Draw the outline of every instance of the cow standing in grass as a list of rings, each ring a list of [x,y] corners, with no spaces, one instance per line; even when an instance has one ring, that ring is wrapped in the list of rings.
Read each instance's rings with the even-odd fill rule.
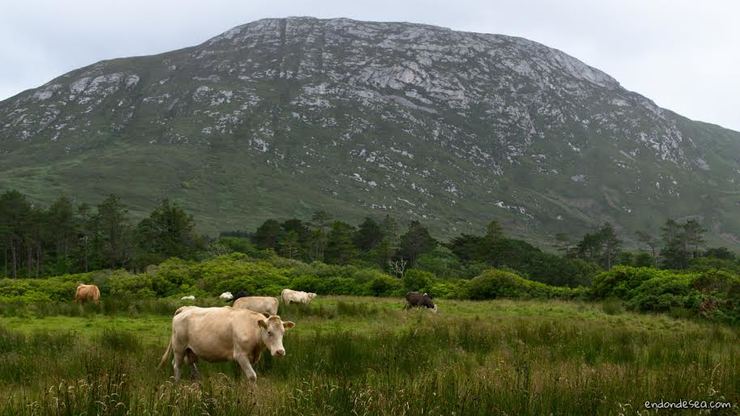
[[[99,304],[100,298],[100,291],[98,287],[94,284],[90,285],[80,283],[77,287],[74,300],[75,303],[79,303],[81,304],[90,301],[94,302],[95,304]]]
[[[247,297],[241,297],[234,301],[233,308],[247,309],[256,312],[264,314],[267,316],[273,315],[277,315],[279,304],[277,297],[255,296],[249,296]]]
[[[293,322],[281,320],[280,316],[274,315],[267,318],[259,313],[244,309],[235,309],[231,307],[217,307],[205,308],[185,305],[177,310],[172,321],[172,333],[170,341],[159,365],[161,367],[172,352],[174,354],[173,365],[175,382],[180,380],[182,363],[191,364],[193,377],[198,377],[197,362],[199,358],[208,361],[236,361],[250,381],[256,381],[256,374],[252,365],[258,362],[263,350],[268,349],[273,357],[283,357],[286,353],[283,344],[283,333],[294,326]]]
[[[281,293],[281,297],[285,305],[290,305],[288,304],[294,303],[309,304],[318,294],[311,292],[297,291],[289,289],[283,289]]]
[[[406,300],[407,302],[403,309],[407,309],[415,307],[432,309],[433,312],[437,313],[437,307],[432,300],[431,296],[426,293],[421,294],[418,292],[408,292],[406,295]]]

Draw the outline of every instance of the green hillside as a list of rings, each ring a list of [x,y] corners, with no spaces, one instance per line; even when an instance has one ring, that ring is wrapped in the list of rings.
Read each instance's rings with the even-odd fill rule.
[[[251,228],[272,217],[306,217],[319,208],[348,221],[369,215],[421,220],[441,237],[479,229],[492,218],[499,219],[510,234],[549,243],[557,232],[578,235],[605,221],[613,222],[628,240],[638,229],[653,232],[668,218],[698,218],[708,230],[710,243],[740,248],[740,133],[683,118],[624,88],[615,79],[561,52],[528,40],[498,35],[459,32],[418,24],[363,22],[341,19],[290,18],[261,20],[238,27],[197,46],[158,55],[105,61],[65,74],[40,87],[0,102],[0,190],[15,188],[46,204],[63,193],[95,204],[108,192],[119,195],[140,218],[165,196],[180,203],[199,220],[203,232]]]

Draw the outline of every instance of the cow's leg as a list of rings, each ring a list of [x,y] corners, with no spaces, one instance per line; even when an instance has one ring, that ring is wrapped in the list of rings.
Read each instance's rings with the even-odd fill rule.
[[[245,354],[240,354],[235,356],[236,361],[238,362],[248,380],[254,382],[255,382],[257,377],[255,372],[249,360]]]
[[[173,362],[174,378],[176,383],[179,382],[181,375],[181,368],[184,361],[184,352],[175,350],[174,353]]]
[[[196,365],[198,358],[189,348],[186,353],[185,361],[191,365],[191,379],[195,380],[200,379],[200,375]]]

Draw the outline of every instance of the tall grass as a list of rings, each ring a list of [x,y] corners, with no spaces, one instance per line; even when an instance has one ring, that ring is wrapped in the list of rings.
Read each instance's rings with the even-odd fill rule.
[[[202,381],[171,383],[171,369],[155,370],[167,339],[159,345],[143,344],[134,330],[109,328],[89,338],[65,330],[24,334],[0,328],[0,409],[0,415],[96,415],[140,414],[145,415],[307,415],[505,415],[608,415],[645,413],[644,401],[676,401],[682,399],[729,401],[740,405],[740,336],[735,328],[707,325],[682,325],[681,330],[648,330],[636,325],[590,321],[552,319],[545,316],[496,320],[473,317],[441,316],[420,311],[381,313],[375,305],[356,306],[346,301],[344,306],[309,305],[286,308],[280,312],[294,319],[333,320],[350,319],[385,320],[380,331],[290,331],[285,335],[286,357],[275,360],[266,353],[255,369],[259,377],[255,385],[246,381],[232,363],[201,364]],[[736,408],[713,414],[733,414]]]
[[[121,299],[109,298],[98,304],[77,304],[70,302],[9,303],[0,303],[0,317],[35,317],[58,316],[87,317],[95,315],[118,316],[163,315],[171,316],[175,310],[187,302],[177,299]],[[227,304],[219,300],[209,299],[199,300],[187,303],[202,306],[223,306]]]

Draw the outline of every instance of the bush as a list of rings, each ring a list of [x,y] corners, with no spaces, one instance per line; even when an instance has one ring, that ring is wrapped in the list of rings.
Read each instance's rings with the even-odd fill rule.
[[[468,281],[460,279],[455,280],[434,280],[431,285],[431,287],[428,292],[435,297],[444,298],[465,299],[467,296],[467,289],[466,285]]]
[[[740,322],[740,276],[728,270],[706,270],[698,272],[679,272],[646,268],[624,267],[620,266],[598,275],[591,290],[591,297],[595,299],[613,297],[623,300],[630,309],[647,312],[667,312],[674,316],[701,316],[711,319],[731,323]]]
[[[615,297],[623,300],[627,300],[631,298],[634,290],[644,282],[651,279],[672,275],[672,272],[650,268],[639,268],[627,266],[615,266],[611,270],[600,273],[594,277],[591,292],[593,297],[597,299],[604,299],[610,297]]]
[[[402,279],[404,287],[408,291],[431,292],[431,284],[435,278],[433,274],[422,270],[415,269],[411,269],[406,271]]]
[[[490,269],[470,281],[467,286],[467,297],[474,300],[496,299],[500,297],[507,298],[573,298],[578,294],[578,290],[562,287],[554,287],[538,282],[525,279],[513,272],[495,269]]]
[[[302,276],[293,279],[290,284],[291,289],[317,293],[318,294],[326,294],[323,289],[322,280],[316,277],[312,276]]]
[[[382,274],[377,276],[367,283],[367,288],[370,295],[377,296],[401,296],[403,291],[403,286],[400,280],[385,274]]]

